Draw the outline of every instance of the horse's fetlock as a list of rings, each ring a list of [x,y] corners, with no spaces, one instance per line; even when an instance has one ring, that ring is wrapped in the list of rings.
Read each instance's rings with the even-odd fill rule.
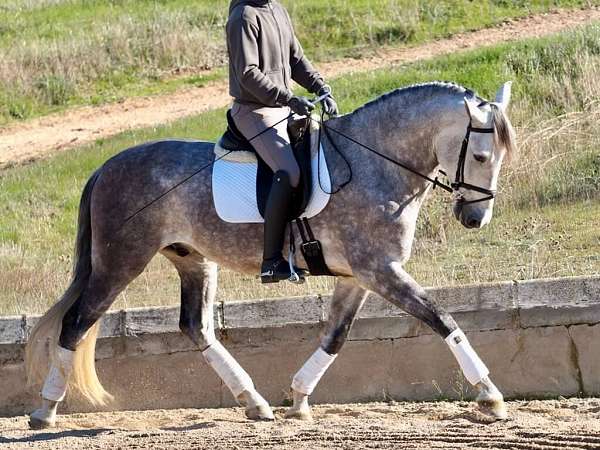
[[[293,389],[292,388],[293,405],[285,412],[285,417],[289,419],[295,419],[308,421],[312,420],[312,415],[310,407],[308,401],[309,396]]]

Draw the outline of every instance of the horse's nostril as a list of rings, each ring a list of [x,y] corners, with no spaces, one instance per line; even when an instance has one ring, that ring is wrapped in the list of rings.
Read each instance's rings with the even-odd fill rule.
[[[474,228],[478,226],[479,224],[479,220],[473,217],[469,217],[467,220],[467,226],[471,228]]]

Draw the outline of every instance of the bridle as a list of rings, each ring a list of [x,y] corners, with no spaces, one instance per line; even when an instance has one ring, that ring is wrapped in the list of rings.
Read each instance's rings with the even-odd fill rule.
[[[455,180],[450,186],[452,192],[458,195],[458,201],[460,205],[471,204],[494,199],[496,195],[496,191],[467,183],[464,180],[464,176],[466,157],[471,133],[495,133],[495,128],[481,128],[473,127],[470,120],[466,134],[462,142],[461,148],[457,165]],[[485,196],[481,198],[473,200],[465,200],[460,192],[461,188],[485,194]]]

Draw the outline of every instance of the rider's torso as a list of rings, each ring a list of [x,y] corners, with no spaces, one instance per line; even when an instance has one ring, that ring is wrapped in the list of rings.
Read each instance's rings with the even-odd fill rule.
[[[290,51],[295,38],[290,19],[285,9],[277,1],[246,1],[233,2],[227,26],[227,33],[230,37],[230,27],[239,27],[244,22],[249,22],[252,30],[256,31],[257,35],[258,55],[258,69],[280,88],[290,89],[291,79]],[[230,90],[233,97],[243,103],[254,103],[256,100],[251,92],[247,92],[239,81],[240,74],[236,73],[238,68],[231,66],[232,62],[230,60]],[[228,38],[228,46],[232,44]]]

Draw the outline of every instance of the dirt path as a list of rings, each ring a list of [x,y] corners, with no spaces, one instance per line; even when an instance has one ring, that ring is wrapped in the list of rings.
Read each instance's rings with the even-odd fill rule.
[[[95,107],[84,107],[26,122],[12,125],[0,131],[0,168],[48,156],[56,152],[77,146],[130,129],[157,125],[227,105],[229,101],[226,82],[215,82],[205,87],[185,89],[168,95],[127,99],[121,103]],[[554,33],[587,23],[600,20],[600,8],[581,10],[558,11],[507,22],[494,28],[461,34],[412,48],[382,48],[368,58],[339,60],[334,62],[319,64],[321,70],[328,78],[356,71],[365,71],[474,48],[496,44],[502,42]]]
[[[156,449],[239,449],[262,448],[295,449],[390,449],[394,448],[413,449],[540,449],[549,450],[600,449],[600,398],[561,400],[509,402],[510,419],[504,422],[490,423],[473,411],[470,403],[373,403],[361,405],[323,405],[315,408],[315,421],[307,423],[282,419],[283,409],[276,410],[277,421],[270,423],[254,423],[246,420],[241,409],[197,409],[81,414],[62,417],[59,428],[44,432],[28,431],[26,417],[0,418],[0,448],[13,449],[31,448],[42,449],[58,448],[83,449],[151,448]]]

